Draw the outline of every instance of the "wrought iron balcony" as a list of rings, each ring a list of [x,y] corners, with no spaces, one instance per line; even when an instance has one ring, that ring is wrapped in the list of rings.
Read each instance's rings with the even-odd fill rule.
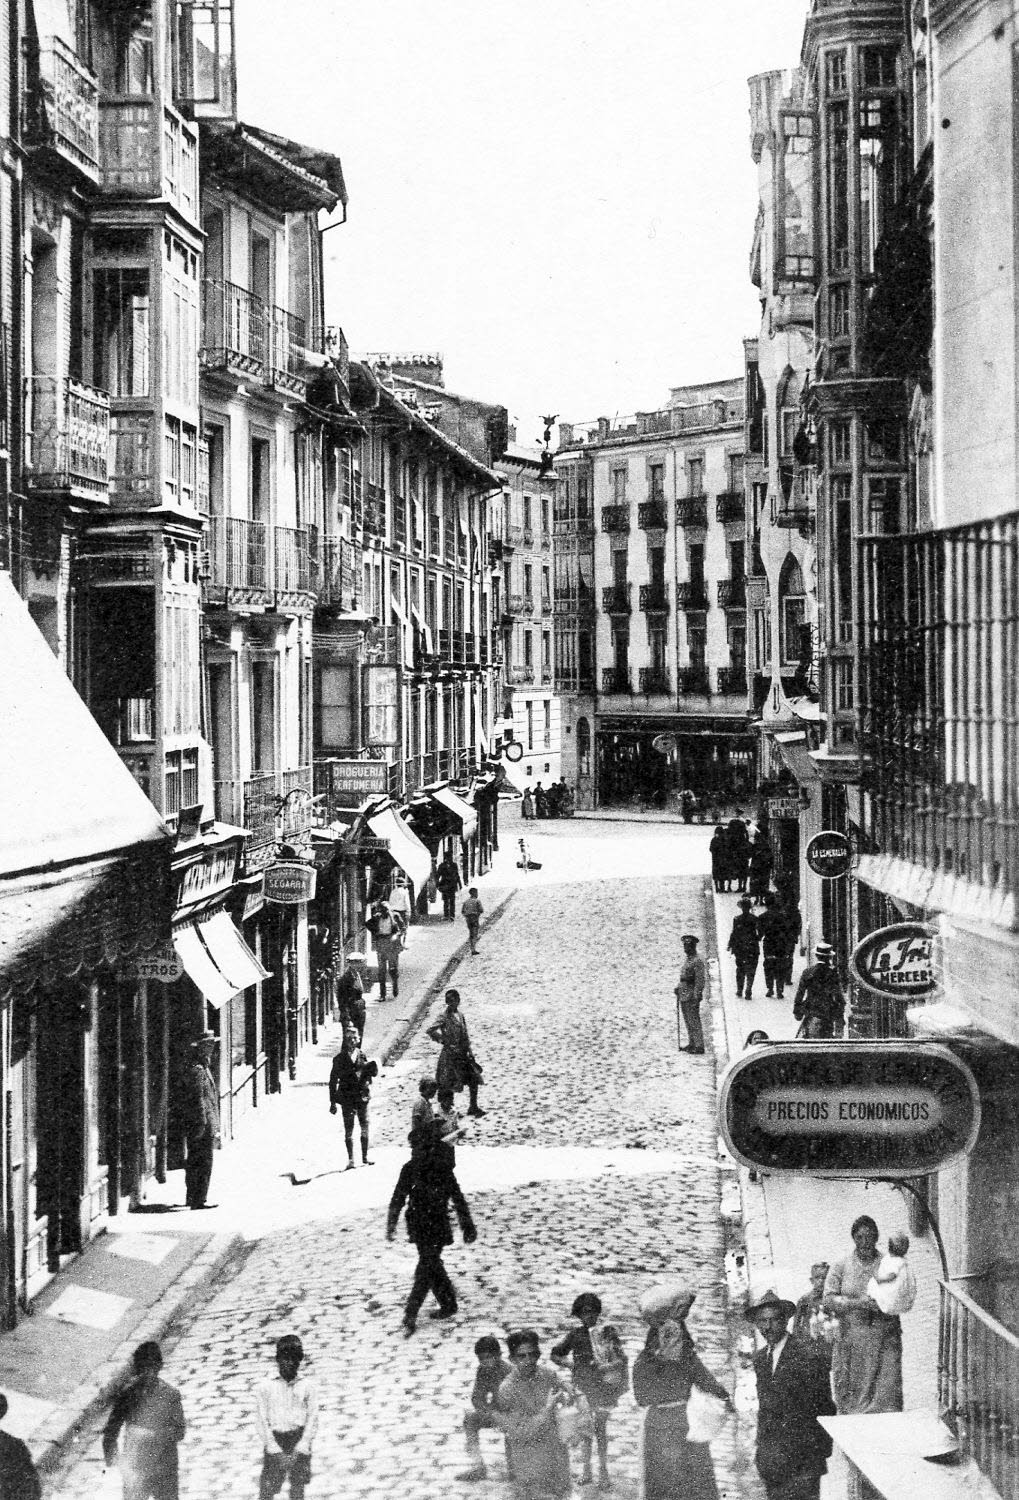
[[[208,521],[208,556],[203,578],[205,596],[212,601],[265,603],[270,590],[270,528],[263,523],[240,518],[214,517]]]
[[[631,610],[630,598],[631,592],[631,587],[629,583],[607,586],[602,589],[602,608],[606,613],[629,614]]]
[[[530,616],[533,612],[533,600],[530,596],[519,593],[512,593],[506,596],[503,608],[503,616],[520,617]]]
[[[514,685],[523,685],[533,683],[535,674],[533,665],[510,665],[506,670],[507,681]]]
[[[61,37],[53,35],[39,47],[35,58],[28,52],[24,126],[26,147],[52,153],[71,165],[93,184],[98,185],[100,178],[99,120],[98,85],[96,78]]]
[[[602,668],[601,687],[602,694],[630,694],[632,690],[629,672],[610,668]]]
[[[646,695],[669,695],[671,691],[668,673],[664,669],[650,668],[639,668],[639,690]]]
[[[678,674],[678,685],[681,694],[706,696],[710,694],[710,681],[707,667],[702,665],[682,667]]]
[[[311,560],[309,545],[309,534],[306,530],[276,526],[274,530],[273,583],[275,594],[309,593],[312,589]]]
[[[744,575],[733,578],[717,580],[717,601],[719,606],[723,608],[744,608],[746,599],[746,583]]]
[[[955,1430],[964,1456],[971,1458],[999,1495],[1015,1495],[1019,1486],[1019,1339],[956,1286],[942,1282],[939,1325],[938,1404]]]
[[[654,529],[664,529],[667,523],[666,518],[666,509],[664,499],[656,499],[638,505],[638,527],[645,530]]]
[[[707,610],[707,596],[703,581],[685,581],[677,584],[677,608],[685,610]]]
[[[268,324],[266,306],[257,296],[232,282],[208,277],[203,283],[202,304],[203,319],[200,358],[206,368],[232,369],[238,373],[256,375],[260,380],[264,377],[268,356]]]
[[[628,533],[630,529],[630,514],[629,507],[624,504],[602,507],[601,516],[602,531],[606,533]]]
[[[534,535],[530,527],[510,523],[506,528],[506,535],[505,539],[512,547],[532,547],[534,540]]]
[[[808,535],[813,529],[815,518],[813,507],[804,500],[783,503],[776,512],[774,523],[779,528],[800,531]]]
[[[555,536],[576,535],[593,535],[595,527],[593,514],[587,513],[564,512],[555,515],[553,521],[553,531]]]
[[[716,500],[716,519],[723,523],[741,522],[745,520],[746,508],[745,494],[741,491],[726,491],[719,494]]]
[[[669,608],[669,601],[667,585],[661,584],[641,584],[639,591],[639,605],[642,612],[648,613],[667,612]]]
[[[269,376],[271,385],[278,390],[303,397],[306,393],[307,383],[304,373],[304,357],[307,346],[307,332],[305,320],[295,314],[274,305],[268,311],[270,330],[270,344]]]
[[[282,842],[295,844],[309,831],[313,823],[313,768],[308,766],[292,770],[256,775],[241,782],[241,826],[248,830],[250,835],[245,847],[245,865],[248,870],[261,868],[271,860],[275,845]],[[231,787],[237,783],[217,783],[217,792],[220,786]]]
[[[26,380],[31,414],[31,470],[27,479],[29,491],[39,494],[61,493],[75,499],[109,501],[110,400],[107,394],[69,378],[34,376]]]
[[[719,694],[746,697],[748,692],[746,665],[741,665],[719,668],[717,675],[717,690]]]
[[[677,525],[683,526],[688,529],[707,528],[707,501],[704,495],[677,500],[676,515]]]

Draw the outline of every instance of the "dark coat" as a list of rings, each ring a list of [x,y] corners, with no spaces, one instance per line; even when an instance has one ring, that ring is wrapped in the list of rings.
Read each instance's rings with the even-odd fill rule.
[[[329,1081],[329,1097],[331,1105],[345,1105],[349,1107],[368,1102],[372,1080],[377,1076],[379,1070],[376,1062],[368,1060],[359,1048],[351,1057],[345,1046],[333,1059]]]
[[[845,998],[837,972],[832,965],[818,962],[804,969],[799,981],[794,999],[793,1012],[794,1018],[805,1022],[813,1020],[820,1022],[823,1034],[830,1036],[836,1030],[841,1030],[844,1023]]]
[[[453,1153],[446,1145],[431,1145],[416,1150],[401,1170],[388,1210],[387,1232],[392,1234],[405,1203],[408,1238],[418,1246],[441,1247],[454,1243],[449,1215],[450,1201],[455,1209],[466,1242],[476,1238],[476,1232],[467,1203],[457,1182],[451,1166]]]
[[[831,1396],[828,1370],[814,1343],[795,1334],[790,1334],[780,1356],[777,1368],[772,1372],[772,1355],[769,1347],[759,1351],[754,1361],[759,1403],[757,1432],[756,1465],[763,1480],[769,1486],[782,1484],[799,1475],[817,1476],[823,1473],[833,1445],[832,1440],[816,1420],[820,1416],[834,1415],[836,1409]]]
[[[727,949],[736,957],[753,956],[759,954],[760,940],[757,920],[749,911],[738,915],[734,920]]]
[[[23,1441],[6,1432],[0,1432],[0,1494],[7,1500],[39,1500],[42,1494],[41,1483],[27,1446]]]
[[[786,916],[776,907],[772,906],[766,909],[757,920],[758,931],[764,953],[768,955],[778,955],[784,952],[786,947]]]

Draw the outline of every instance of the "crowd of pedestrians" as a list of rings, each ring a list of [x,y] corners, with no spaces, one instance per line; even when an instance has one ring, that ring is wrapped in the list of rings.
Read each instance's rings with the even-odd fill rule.
[[[564,777],[559,782],[553,783],[546,789],[539,780],[533,789],[528,786],[523,789],[521,814],[524,819],[552,819],[574,816],[575,800],[573,791],[568,785]]]

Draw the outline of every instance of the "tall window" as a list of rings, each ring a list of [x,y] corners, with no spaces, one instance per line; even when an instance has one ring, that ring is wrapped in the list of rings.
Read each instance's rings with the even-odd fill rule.
[[[729,454],[726,460],[728,472],[727,478],[729,492],[741,494],[744,488],[744,454]]]
[[[527,699],[525,706],[527,737],[527,748],[529,752],[534,749],[534,727],[533,702]]]
[[[800,629],[805,619],[805,593],[802,573],[796,560],[790,553],[784,562],[779,579],[779,617],[781,662],[784,667],[798,664],[800,657]]]
[[[701,671],[706,668],[706,628],[702,625],[688,625],[687,632],[690,662],[691,667]]]
[[[860,167],[860,212],[861,260],[864,273],[873,273],[875,253],[894,203],[896,186],[897,122],[897,107],[895,99],[886,97],[861,100],[859,145]]]
[[[688,497],[698,497],[704,495],[704,457],[696,457],[687,460],[687,481]]]
[[[848,106],[844,101],[828,107],[827,171],[829,210],[829,240],[830,270],[836,273],[848,270],[849,260],[848,150],[849,146]]]
[[[149,275],[148,270],[104,268],[94,272],[94,337],[93,382],[96,387],[118,397],[143,397],[149,391],[150,313]]]
[[[543,533],[548,533],[550,529],[549,510],[549,501],[547,496],[542,496],[540,501],[541,507],[541,526]]]
[[[578,769],[579,775],[590,775],[590,752],[591,738],[589,722],[585,716],[577,720],[576,729],[576,744]]]
[[[268,523],[271,516],[271,445],[268,439],[253,437],[251,441],[251,482],[250,487],[251,519],[258,521]]]
[[[650,499],[654,502],[664,502],[665,467],[663,463],[652,463],[649,469],[649,479]]]
[[[530,563],[523,566],[524,590],[525,599],[529,600],[533,598],[533,567]]]
[[[582,518],[588,516],[590,508],[589,472],[582,468],[577,471],[577,515]]]
[[[615,504],[621,505],[626,503],[627,468],[614,468],[612,472],[612,480],[613,500]]]
[[[664,589],[665,581],[665,549],[661,547],[654,547],[649,550],[649,564],[650,584],[654,590],[660,592]]]
[[[627,580],[627,551],[623,547],[612,551],[613,585],[618,591],[625,588]]]
[[[690,545],[689,552],[689,576],[694,592],[704,592],[704,545],[699,543]]]
[[[667,640],[665,627],[656,626],[649,629],[649,651],[651,671],[656,678],[660,679],[664,678],[667,668]]]
[[[531,530],[532,524],[532,497],[525,495],[523,498],[523,525],[526,530]]]
[[[529,668],[533,668],[533,632],[530,630],[525,630],[523,634],[524,660],[524,665]]]

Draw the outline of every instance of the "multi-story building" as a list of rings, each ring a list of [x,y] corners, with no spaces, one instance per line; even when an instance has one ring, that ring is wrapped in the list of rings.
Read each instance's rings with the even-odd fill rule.
[[[593,553],[595,687],[593,737],[595,797],[603,805],[640,798],[660,801],[682,787],[704,798],[745,795],[754,782],[754,742],[748,726],[745,606],[746,564],[743,377],[729,381],[675,388],[661,411],[587,425],[560,423],[557,467],[563,469],[566,504],[578,506],[581,480],[588,477],[595,523]],[[562,587],[571,589],[574,575],[564,571]],[[580,539],[578,520],[569,520],[575,538]],[[577,589],[582,582],[577,548]]]
[[[595,524],[593,504],[593,457],[580,448],[558,454],[554,463],[557,482],[553,515],[554,556],[553,615],[554,684],[560,705],[562,773],[574,791],[576,807],[587,810],[595,806],[592,737],[595,709],[595,679],[596,667]]]

